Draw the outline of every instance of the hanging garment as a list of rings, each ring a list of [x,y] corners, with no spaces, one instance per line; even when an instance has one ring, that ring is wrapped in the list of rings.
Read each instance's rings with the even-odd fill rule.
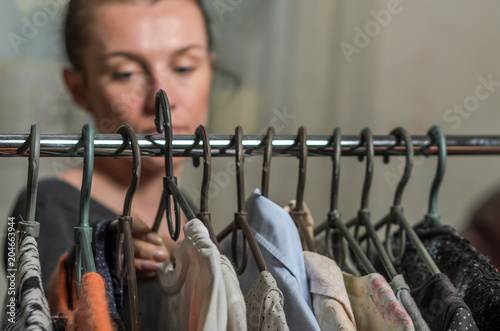
[[[427,322],[432,331],[442,331],[450,330],[464,331],[477,331],[478,329],[471,315],[468,307],[463,301],[451,283],[448,277],[444,274],[437,274],[432,276],[422,285],[411,290],[411,294],[414,298],[424,318]]]
[[[244,298],[247,311],[247,323],[249,331],[262,331],[267,330],[288,331],[289,329],[283,307],[283,293],[278,289],[276,281],[269,271],[264,271],[258,274],[257,280],[256,280]]]
[[[483,331],[497,330],[500,323],[500,273],[492,266],[487,258],[476,250],[467,240],[463,238],[452,228],[448,226],[428,228],[424,228],[420,225],[415,227],[415,231],[421,239],[424,245],[442,273],[448,276],[452,284],[456,288],[458,293],[470,310],[478,328]],[[406,252],[398,270],[404,276],[411,289],[421,285],[431,276],[426,265],[420,257],[412,243],[407,239]],[[398,247],[398,241],[393,237],[393,246]]]
[[[383,276],[376,274],[371,274],[361,277],[354,276],[343,272],[344,281],[349,298],[352,307],[358,330],[363,331],[376,331],[399,330],[404,331],[414,330],[414,326],[410,317],[401,305],[397,300],[392,289]]]
[[[313,237],[314,239],[314,220],[306,203],[304,201],[303,205],[304,219],[305,225],[312,239]],[[283,208],[287,213],[289,213],[296,208],[296,200],[292,200],[286,204]],[[304,248],[304,242],[303,244],[302,242],[303,246]]]
[[[333,260],[313,252],[303,251],[304,258],[309,285],[309,288],[311,293],[314,313],[321,330],[348,331],[357,330],[356,324],[353,312],[345,286],[341,270]]]
[[[117,261],[117,231],[110,230],[109,226],[113,222],[110,220],[102,220],[92,225],[93,229],[93,236],[92,245],[93,247],[96,270],[104,280],[106,285],[106,294],[109,312],[112,319],[118,330],[124,330],[123,320],[128,319],[128,315],[123,315],[124,287],[123,279],[119,275],[116,269]]]
[[[17,244],[16,265],[11,265],[9,269],[17,269],[7,273],[8,288],[13,287],[15,292],[15,302],[10,300],[10,294],[7,295],[6,300],[5,312],[3,317],[2,330],[52,330],[52,322],[49,311],[49,307],[42,286],[38,253],[37,244],[34,237],[24,232],[18,232],[17,237]]]
[[[312,308],[300,239],[296,226],[290,216],[284,209],[265,197],[256,189],[246,202],[245,207],[248,214],[248,222],[253,232],[269,271],[277,282],[278,288],[282,291],[285,301],[283,306],[288,326],[293,330],[321,330],[314,316]],[[239,276],[242,292],[246,295],[256,280],[259,273],[254,258],[250,255],[245,271]],[[220,243],[222,253],[230,257],[231,247],[231,238],[228,237]],[[242,252],[242,237],[238,236],[238,257]]]
[[[228,310],[228,320],[227,331],[243,331],[247,330],[247,318],[246,307],[243,295],[240,288],[238,279],[230,260],[225,256],[221,255],[222,273],[224,280]]]
[[[403,276],[401,275],[397,275],[391,280],[390,284],[398,300],[409,315],[413,322],[416,331],[430,331],[429,327],[426,322],[422,316],[418,307],[410,293],[410,289]]]
[[[211,240],[207,229],[199,219],[193,219],[184,224],[184,239],[174,251],[175,264],[171,262],[163,263],[163,267],[158,273],[158,278],[163,292],[158,327],[162,330],[166,329],[173,330],[225,330],[228,323],[228,310],[225,287],[222,271],[220,254],[215,245]]]
[[[65,264],[67,252],[60,259],[59,266],[52,275],[49,283],[48,298],[51,313],[65,319],[66,320],[65,329],[69,331],[74,330],[85,330],[110,331],[116,329],[111,319],[106,298],[106,293],[104,281],[98,273],[92,272],[85,274],[82,278],[79,301],[76,297],[76,293],[74,275],[71,279],[71,284],[66,283],[68,279]],[[71,293],[71,300],[68,292],[69,288]]]

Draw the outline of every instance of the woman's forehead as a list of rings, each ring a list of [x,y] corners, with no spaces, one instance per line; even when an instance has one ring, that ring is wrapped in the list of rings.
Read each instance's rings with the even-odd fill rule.
[[[153,3],[114,3],[101,6],[95,13],[94,19],[91,25],[91,44],[102,53],[110,53],[123,51],[132,52],[148,56],[158,55],[163,56],[175,53],[182,49],[194,46],[207,49],[207,33],[205,29],[204,20],[199,8],[192,0],[170,0]]]

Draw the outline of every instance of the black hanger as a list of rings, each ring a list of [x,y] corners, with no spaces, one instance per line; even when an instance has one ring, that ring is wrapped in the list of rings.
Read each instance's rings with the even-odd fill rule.
[[[447,156],[447,152],[446,139],[444,134],[442,130],[439,126],[432,126],[427,133],[430,137],[432,143],[437,145],[438,149],[438,161],[437,168],[435,176],[433,180],[429,198],[429,206],[428,211],[424,219],[424,226],[428,227],[437,226],[442,226],[442,223],[440,219],[440,216],[437,210],[437,203],[440,185],[444,177],[446,166]]]
[[[36,123],[31,125],[30,135],[17,151],[16,154],[21,155],[25,154],[29,148],[29,161],[27,183],[25,219],[18,222],[18,231],[22,231],[27,233],[36,238],[39,236],[40,224],[35,219],[39,170],[40,154],[40,132],[39,125]]]
[[[170,105],[166,93],[160,89],[156,95],[155,113],[156,117],[155,122],[158,133],[165,133],[165,144],[164,148],[165,158],[165,169],[166,175],[163,179],[163,191],[158,210],[152,230],[156,232],[158,231],[164,212],[166,215],[166,220],[171,238],[176,241],[180,235],[181,223],[179,205],[188,220],[194,219],[195,215],[192,211],[177,185],[177,179],[173,174],[173,168],[172,157],[173,159],[172,142],[173,138]],[[171,207],[171,198],[173,198],[174,205],[175,229],[172,222]]]
[[[211,175],[211,148],[207,131],[203,125],[199,125],[196,129],[195,133],[195,137],[193,145],[185,150],[186,155],[195,148],[202,142],[203,144],[203,175],[201,189],[200,210],[197,216],[207,228],[211,239],[219,251],[221,250],[211,223],[211,215],[208,209],[209,188]],[[200,163],[198,157],[194,157],[193,160],[194,167],[198,167]]]
[[[123,145],[113,154],[119,154],[128,147],[130,142],[132,150],[133,163],[132,172],[132,179],[126,194],[122,215],[118,216],[118,219],[111,224],[110,229],[116,228],[118,233],[117,248],[117,271],[121,278],[127,279],[130,310],[131,326],[131,330],[141,330],[140,324],[137,282],[135,265],[134,260],[134,250],[132,234],[132,226],[133,220],[131,213],[132,201],[140,181],[141,167],[141,156],[140,149],[136,135],[128,125],[121,125],[117,132],[121,134],[123,138]]]
[[[247,214],[245,210],[245,198],[244,173],[243,164],[244,160],[242,138],[243,138],[243,134],[241,126],[235,128],[235,134],[234,138],[236,170],[238,211],[234,214],[234,224],[232,238],[232,255],[236,268],[238,274],[242,274],[246,267],[248,256],[248,245],[249,245],[259,271],[260,272],[267,270],[265,262],[247,220]],[[237,257],[237,229],[241,229],[243,233],[243,245],[244,249],[242,263],[238,266]]]
[[[375,228],[370,220],[369,203],[369,193],[373,176],[374,154],[374,149],[372,131],[368,128],[364,128],[361,133],[360,145],[365,144],[366,146],[366,164],[365,179],[363,187],[361,206],[360,210],[358,212],[357,220],[355,226],[355,238],[358,240],[359,228],[362,224],[366,228],[366,232],[373,243],[380,258],[388,274],[391,279],[398,274],[396,271],[376,232]],[[366,255],[370,256],[369,249]],[[368,240],[367,245],[369,244],[370,240]]]
[[[92,242],[92,227],[89,226],[89,211],[93,169],[94,159],[94,131],[93,127],[90,123],[86,123],[82,129],[82,134],[80,140],[74,147],[74,151],[78,151],[80,147],[84,146],[84,162],[82,183],[80,195],[80,201],[79,220],[78,225],[74,227],[75,257],[76,292],[78,299],[80,292],[80,286],[83,275],[87,273],[96,271],[91,242]]]
[[[315,236],[325,230],[327,231],[326,235],[327,247],[330,252],[330,257],[331,255],[341,268],[346,258],[346,253],[343,247],[342,239],[339,235],[346,239],[349,245],[367,273],[376,273],[375,269],[359,244],[341,220],[341,215],[338,208],[338,197],[340,177],[341,145],[341,133],[340,128],[335,128],[333,137],[333,149],[332,160],[333,162],[330,206],[330,210],[327,215],[327,220],[320,225],[314,230]],[[337,245],[342,249],[333,251],[332,246]],[[333,243],[330,241],[336,239]]]
[[[306,143],[307,137],[306,129],[303,126],[298,129],[298,136],[294,144],[290,148],[300,145],[299,162],[299,172],[296,196],[296,207],[289,212],[298,229],[300,235],[305,245],[304,250],[315,252],[314,243],[306,227],[304,218],[305,214],[303,207],[307,162],[307,156],[308,152]]]

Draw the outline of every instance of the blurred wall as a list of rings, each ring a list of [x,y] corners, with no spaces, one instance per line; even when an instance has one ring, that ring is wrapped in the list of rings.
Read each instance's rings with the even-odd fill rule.
[[[387,134],[395,126],[403,126],[412,134],[425,134],[432,124],[440,125],[447,134],[499,134],[500,114],[496,109],[500,99],[500,43],[496,42],[500,31],[500,2],[490,0],[479,3],[462,0],[451,1],[409,0],[342,1],[324,0],[305,1],[293,0],[205,0],[215,35],[217,62],[237,75],[240,81],[238,85],[224,75],[214,74],[209,133],[232,134],[236,125],[242,125],[245,134],[261,134],[273,123],[278,134],[295,134],[302,124],[310,134],[331,134],[338,125],[344,134],[357,134],[367,125],[376,134]],[[65,0],[18,0],[0,2],[0,132],[27,132],[32,122],[39,122],[43,132],[78,132],[89,118],[72,103],[62,83],[61,68],[64,60],[61,49],[60,29]],[[443,222],[462,229],[472,208],[488,193],[500,185],[500,157],[450,157],[440,195],[439,206]],[[214,159],[211,205],[216,231],[229,222],[236,208],[236,182],[226,169],[232,160],[225,158]],[[328,211],[331,174],[331,164],[329,158],[309,158],[306,188],[306,200],[317,222],[321,222]],[[403,200],[410,221],[418,221],[426,211],[428,195],[436,164],[435,158],[418,158]],[[370,203],[373,218],[378,219],[387,212],[401,171],[402,159],[396,158],[387,166],[377,159]],[[2,188],[0,192],[1,224],[5,223],[14,199],[26,181],[27,159],[0,158]],[[355,215],[360,203],[364,166],[352,157],[342,160],[340,207],[345,220]],[[294,198],[297,182],[298,160],[274,157],[272,162],[270,197],[281,205]],[[247,194],[260,185],[261,158],[251,158],[245,162],[246,188]],[[197,198],[202,172],[189,165],[182,186],[193,198]],[[62,169],[77,165],[73,159],[46,159],[42,161],[42,176],[52,176]]]

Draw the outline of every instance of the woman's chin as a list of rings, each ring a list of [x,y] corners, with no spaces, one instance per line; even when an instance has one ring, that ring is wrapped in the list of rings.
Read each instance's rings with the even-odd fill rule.
[[[157,173],[164,177],[165,173],[165,159],[162,157],[143,157],[141,160],[141,164],[142,172],[146,172],[154,174]],[[174,175],[179,177],[178,169],[182,168],[185,162],[186,158],[174,157],[173,160]]]

